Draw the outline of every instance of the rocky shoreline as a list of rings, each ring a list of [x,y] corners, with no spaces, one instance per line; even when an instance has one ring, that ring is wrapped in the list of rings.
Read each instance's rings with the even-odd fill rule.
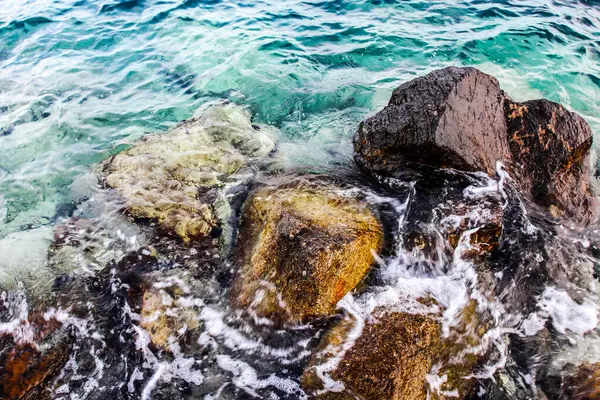
[[[598,319],[596,284],[599,267],[598,201],[592,189],[590,166],[592,131],[582,117],[547,99],[517,103],[501,90],[496,79],[474,68],[448,67],[398,86],[385,108],[361,123],[353,140],[356,169],[352,174],[315,174],[271,168],[277,156],[277,134],[273,128],[252,123],[249,112],[231,103],[209,108],[200,117],[185,121],[165,134],[150,135],[102,163],[97,169],[100,188],[71,216],[57,223],[48,261],[59,273],[48,295],[28,303],[24,289],[5,292],[0,303],[0,399],[195,398],[442,399],[540,399],[597,398],[600,356],[571,360],[566,355],[596,339]]]

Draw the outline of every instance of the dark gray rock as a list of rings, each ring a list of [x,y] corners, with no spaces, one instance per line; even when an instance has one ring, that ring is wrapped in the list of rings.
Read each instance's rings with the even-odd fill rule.
[[[592,193],[589,180],[590,172],[589,151],[592,145],[592,131],[583,118],[560,105],[543,99],[518,103],[513,101],[501,91],[496,79],[470,67],[451,67],[439,70],[401,85],[393,93],[388,106],[372,117],[362,122],[354,138],[355,160],[362,169],[375,174],[398,177],[406,168],[422,170],[424,165],[436,168],[452,168],[464,171],[481,171],[495,175],[497,161],[503,161],[517,185],[520,193],[556,217],[568,218],[588,225],[597,218],[597,202]]]
[[[371,171],[388,175],[393,174],[400,168],[415,163],[427,164],[436,167],[450,167],[462,170],[473,171],[479,170],[494,174],[496,161],[510,158],[506,134],[506,126],[503,103],[505,97],[496,79],[474,68],[449,67],[405,83],[394,91],[388,106],[374,116],[362,122],[354,139],[355,159],[360,166]]]

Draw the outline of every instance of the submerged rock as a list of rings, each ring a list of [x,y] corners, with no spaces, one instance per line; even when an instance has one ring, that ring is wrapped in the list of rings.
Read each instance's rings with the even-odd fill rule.
[[[334,311],[337,302],[366,276],[374,261],[373,252],[379,252],[383,244],[383,229],[370,209],[356,197],[331,182],[301,177],[290,180],[284,177],[268,186],[260,187],[251,194],[245,205],[238,246],[240,267],[234,285],[233,295],[238,307],[247,307],[259,317],[267,317],[279,323],[295,323],[329,315]]]
[[[237,185],[253,175],[251,167],[257,159],[267,156],[275,147],[273,131],[265,127],[259,127],[251,123],[249,113],[241,107],[230,104],[210,107],[199,117],[181,123],[167,133],[147,136],[127,150],[106,161],[103,166],[106,184],[114,189],[124,198],[127,209],[134,218],[156,220],[165,230],[178,236],[185,241],[197,238],[220,234],[222,224],[227,223],[231,213],[225,196],[228,189]]]
[[[359,165],[373,172],[392,175],[402,168],[413,163],[421,163],[439,167],[450,167],[465,170],[478,170],[494,174],[496,161],[510,158],[503,107],[504,96],[496,79],[474,68],[449,67],[415,79],[400,86],[393,93],[388,106],[374,116],[362,122],[354,139],[355,158]]]

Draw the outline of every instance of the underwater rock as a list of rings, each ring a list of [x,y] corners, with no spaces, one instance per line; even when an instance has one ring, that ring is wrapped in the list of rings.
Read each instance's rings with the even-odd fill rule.
[[[533,201],[557,214],[582,220],[590,218],[591,206],[589,151],[592,145],[592,130],[582,117],[567,110],[559,104],[542,99],[517,103],[507,99],[505,103],[509,144],[520,185]]]
[[[426,377],[434,362],[435,354],[439,350],[441,333],[439,325],[432,316],[391,312],[384,312],[367,322],[353,344],[350,338],[351,347],[346,349],[348,338],[357,334],[353,332],[354,326],[346,320],[330,331],[323,338],[318,350],[306,369],[301,381],[304,388],[318,399],[334,400],[361,399],[419,400],[427,398]]]
[[[199,326],[198,315],[192,308],[193,302],[186,297],[181,287],[173,283],[167,287],[162,287],[159,289],[153,287],[144,292],[142,301],[140,326],[147,331],[152,342],[155,346],[165,349],[170,344],[176,341],[177,337],[184,335],[187,331],[195,329]]]
[[[510,159],[503,106],[504,96],[496,79],[474,68],[448,67],[415,79],[400,86],[393,93],[388,106],[375,115],[362,122],[354,139],[355,159],[360,166],[370,171],[391,176],[401,168],[414,163],[425,164],[437,167],[449,167],[470,171],[484,171],[492,175],[496,167],[496,160]]]
[[[383,229],[370,209],[356,197],[332,182],[316,179],[282,177],[253,191],[245,204],[238,243],[238,262],[240,266],[234,282],[233,295],[235,303],[260,317],[266,317],[278,323],[297,323],[329,315],[335,310],[336,303],[365,277],[374,262],[373,252],[379,252],[383,244]]]
[[[125,151],[106,161],[102,166],[106,184],[124,198],[126,207],[133,218],[156,220],[167,232],[177,235],[184,241],[221,234],[221,225],[229,222],[231,212],[226,196],[229,187],[233,187],[253,176],[252,165],[259,159],[268,155],[275,147],[273,130],[265,126],[258,129],[251,122],[249,113],[240,106],[228,104],[209,108],[199,117],[182,122],[167,133],[147,136]]]

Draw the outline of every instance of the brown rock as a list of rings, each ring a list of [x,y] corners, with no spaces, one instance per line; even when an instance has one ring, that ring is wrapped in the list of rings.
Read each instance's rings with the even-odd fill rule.
[[[452,168],[465,171],[482,171],[494,176],[497,161],[505,162],[520,191],[536,203],[546,208],[552,215],[569,218],[588,224],[596,217],[596,201],[592,196],[589,180],[589,150],[592,144],[592,132],[585,120],[556,103],[541,99],[518,103],[511,100],[501,91],[496,79],[473,68],[450,67],[439,70],[401,85],[393,93],[388,106],[374,116],[362,122],[354,138],[355,160],[363,169],[380,175],[399,176],[407,169],[425,165],[437,168]]]
[[[505,103],[509,143],[516,170],[522,187],[536,203],[548,208],[555,214],[582,219],[589,219],[591,211],[591,196],[589,180],[589,153],[592,143],[592,130],[583,118],[560,105],[543,99],[517,103],[507,99]]]
[[[301,384],[308,393],[321,400],[380,399],[430,399],[463,398],[472,391],[475,380],[471,375],[484,365],[491,355],[485,336],[489,328],[490,316],[477,313],[477,302],[471,301],[462,311],[447,335],[442,336],[441,325],[436,314],[411,314],[380,308],[375,309],[365,320],[362,331],[354,317],[348,317],[335,325],[323,336],[301,378]],[[419,298],[419,302],[434,312],[439,306],[432,298]]]
[[[337,326],[325,336],[320,346],[320,350],[311,361],[302,378],[303,387],[318,398],[330,400],[363,399],[418,400],[425,399],[427,394],[425,377],[433,365],[434,357],[440,345],[440,327],[433,317],[391,312],[378,315],[375,323],[368,322],[356,342],[342,357],[335,369],[328,372],[333,380],[343,383],[344,391],[323,391],[324,387],[319,375],[323,373],[319,364],[335,355],[341,349],[346,338],[353,325],[347,321]]]
[[[50,393],[45,391],[45,387],[50,381],[61,369],[68,359],[69,347],[65,344],[54,345],[45,350],[28,343],[23,343],[15,346],[0,359],[0,398],[5,399],[50,399]]]
[[[468,171],[479,170],[494,174],[497,160],[510,159],[506,133],[506,125],[503,108],[504,96],[496,79],[474,68],[448,67],[415,79],[400,86],[393,93],[388,106],[374,116],[362,122],[354,139],[355,158],[359,165],[371,171],[389,175],[412,163],[420,163],[440,167],[450,167]]]
[[[383,233],[380,224],[369,208],[355,197],[342,195],[340,187],[324,181],[299,177],[291,180],[286,178],[255,190],[246,202],[238,243],[240,269],[234,283],[233,297],[239,307],[248,308],[258,316],[270,318],[278,323],[295,323],[332,314],[338,301],[364,278],[374,261],[372,251],[379,252],[383,243]]]

